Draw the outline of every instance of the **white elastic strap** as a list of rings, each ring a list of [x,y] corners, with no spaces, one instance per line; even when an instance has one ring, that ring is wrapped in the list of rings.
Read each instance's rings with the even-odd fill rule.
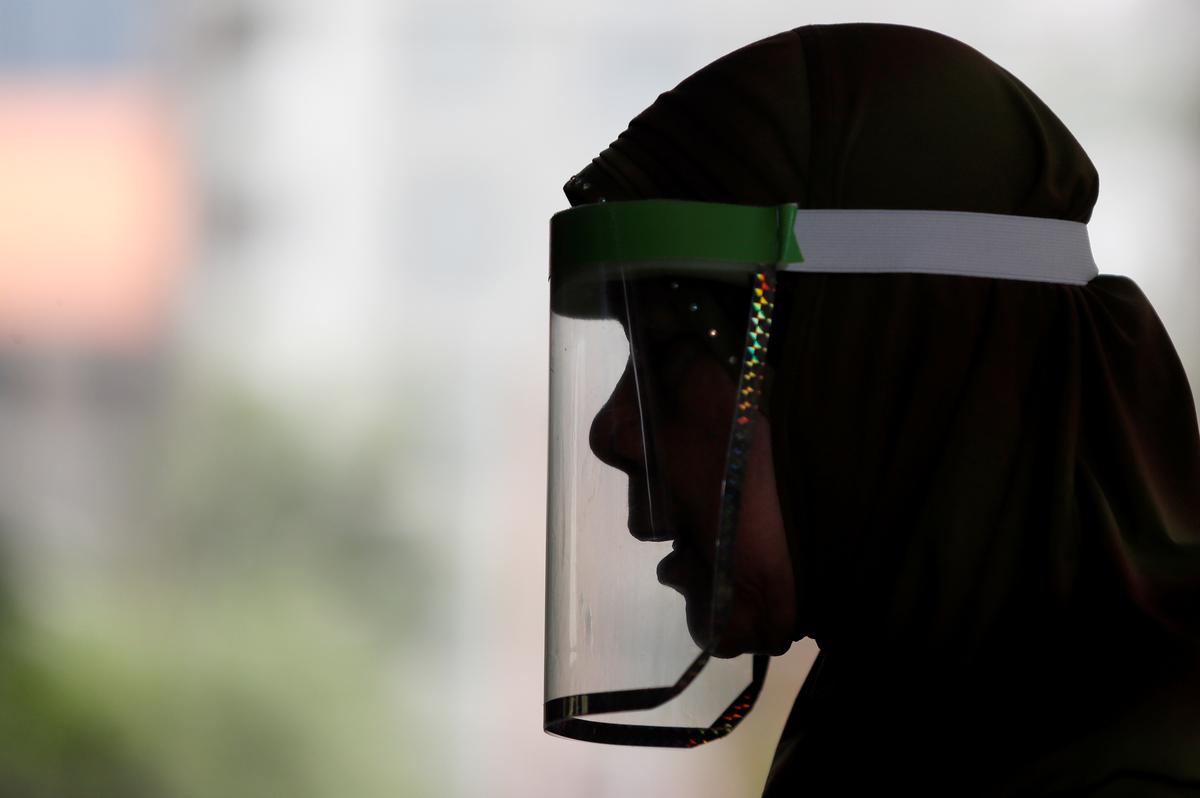
[[[1020,216],[948,211],[844,210],[798,210],[794,229],[805,261],[781,266],[781,270],[794,272],[915,273],[970,276],[1084,285],[1099,273],[1091,251],[1086,223]]]

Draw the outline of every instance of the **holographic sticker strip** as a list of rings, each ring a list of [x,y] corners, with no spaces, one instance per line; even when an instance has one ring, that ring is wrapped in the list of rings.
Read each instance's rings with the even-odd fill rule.
[[[774,307],[776,279],[774,269],[754,273],[751,303],[736,402],[727,455],[726,475],[721,503],[720,520],[714,560],[714,585],[710,615],[709,640],[717,641],[727,619],[732,595],[732,585],[729,577],[747,459],[754,429],[754,418],[763,398],[767,352]]]

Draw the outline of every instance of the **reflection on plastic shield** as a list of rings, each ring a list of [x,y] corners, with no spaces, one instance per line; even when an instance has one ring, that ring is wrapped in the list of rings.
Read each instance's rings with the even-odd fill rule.
[[[546,699],[578,694],[673,684],[700,652],[686,629],[683,598],[655,579],[657,564],[672,550],[669,542],[644,542],[629,534],[629,476],[596,458],[589,445],[590,426],[628,366],[628,341],[619,321],[564,319],[556,316],[552,368],[556,378],[553,402],[567,411],[573,420],[560,437],[552,431],[550,445],[551,474],[573,475],[573,479],[551,479],[549,510],[551,533],[548,546],[548,601]],[[561,363],[568,351],[574,355],[572,364]],[[641,424],[635,417],[625,423]]]

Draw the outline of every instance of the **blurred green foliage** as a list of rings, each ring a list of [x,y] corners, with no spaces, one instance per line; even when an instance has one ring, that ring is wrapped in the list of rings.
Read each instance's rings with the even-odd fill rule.
[[[116,798],[224,798],[421,795],[420,742],[407,727],[418,708],[406,704],[413,690],[403,679],[410,659],[436,641],[420,618],[429,610],[427,581],[434,563],[415,535],[402,533],[403,509],[390,506],[395,463],[403,450],[399,427],[388,421],[340,452],[321,447],[307,423],[235,389],[187,392],[158,438],[161,452],[149,460],[137,524],[113,532],[112,555],[79,580],[66,570],[33,601],[0,601],[0,798]],[[425,720],[421,735],[437,733]]]

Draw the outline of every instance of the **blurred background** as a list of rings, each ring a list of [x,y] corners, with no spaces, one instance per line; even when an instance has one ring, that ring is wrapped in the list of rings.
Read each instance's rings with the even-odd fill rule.
[[[815,651],[802,644],[776,663],[759,708],[730,739],[693,751],[626,750],[560,740],[541,733],[547,328],[547,218],[566,204],[559,188],[661,92],[730,49],[814,21],[893,21],[936,29],[973,45],[1023,79],[1069,125],[1099,168],[1103,188],[1090,231],[1101,271],[1131,275],[1155,303],[1195,385],[1200,385],[1200,272],[1195,261],[1200,190],[1200,7],[1193,0],[1017,1],[981,5],[939,0],[893,4],[885,0],[553,3],[548,0],[0,0],[0,797],[499,796],[758,795],[788,707]]]

